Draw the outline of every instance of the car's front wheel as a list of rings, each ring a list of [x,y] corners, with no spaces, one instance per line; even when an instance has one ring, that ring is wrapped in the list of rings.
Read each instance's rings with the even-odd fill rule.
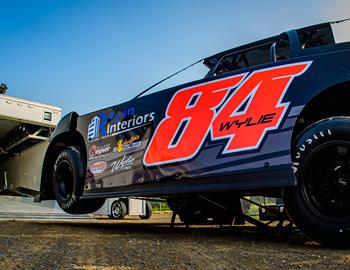
[[[105,199],[81,199],[83,192],[85,177],[85,168],[81,153],[77,147],[68,147],[61,151],[56,160],[53,170],[53,189],[56,200],[60,207],[66,212],[72,214],[86,214],[94,212],[101,208],[105,201]]]
[[[293,157],[293,167],[298,183],[296,187],[286,190],[284,198],[288,212],[295,224],[313,239],[317,240],[322,243],[328,245],[341,247],[346,246],[350,246],[350,118],[346,117],[335,117],[322,120],[310,126],[298,137],[294,148]]]

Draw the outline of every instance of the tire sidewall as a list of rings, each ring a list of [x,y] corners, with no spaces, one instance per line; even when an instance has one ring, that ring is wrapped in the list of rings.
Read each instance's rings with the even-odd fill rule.
[[[68,212],[71,210],[75,209],[83,192],[84,183],[85,175],[85,167],[80,153],[78,149],[73,147],[65,149],[60,153],[55,162],[53,170],[53,189],[55,197],[60,207],[64,210]],[[62,164],[68,162],[71,168],[72,177],[73,181],[73,186],[71,194],[69,194],[68,198],[65,198],[61,195],[58,176],[60,167]]]
[[[298,182],[297,187],[288,190],[285,197],[287,205],[287,209],[296,225],[300,227],[303,231],[314,239],[327,244],[334,244],[338,245],[338,241],[347,241],[350,237],[350,219],[336,221],[327,219],[316,213],[309,205],[306,201],[305,196],[302,191],[304,170],[308,160],[318,148],[332,141],[340,141],[338,140],[350,141],[350,117],[335,117],[322,120],[309,127],[297,137],[292,155],[292,164],[293,170]]]
[[[350,140],[350,117],[343,117],[341,118],[329,118],[318,122],[312,125],[302,132],[302,134],[298,136],[294,145],[292,155],[292,167],[295,175],[298,180],[300,178],[303,170],[303,166],[306,162],[311,153],[318,147],[332,140]]]

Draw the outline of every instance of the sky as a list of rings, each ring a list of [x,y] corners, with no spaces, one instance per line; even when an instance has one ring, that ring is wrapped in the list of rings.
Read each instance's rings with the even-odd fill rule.
[[[83,114],[127,101],[149,86],[166,76],[198,60],[224,50],[281,33],[286,30],[350,17],[350,2],[346,0],[304,0],[284,1],[280,0],[212,1],[200,0],[153,1],[53,0],[0,0],[0,81],[8,85],[8,95],[24,98],[62,107],[63,115],[73,111]],[[178,84],[189,80],[200,79],[205,70],[197,69],[190,72],[182,78],[174,79],[172,83]]]

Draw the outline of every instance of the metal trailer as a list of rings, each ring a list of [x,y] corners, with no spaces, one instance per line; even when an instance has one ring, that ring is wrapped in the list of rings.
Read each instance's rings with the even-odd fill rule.
[[[123,219],[127,215],[138,216],[142,219],[149,219],[152,214],[152,208],[150,204],[146,200],[129,198],[108,198],[99,210],[92,214],[98,214],[107,215],[113,219]]]
[[[41,176],[43,168],[43,159],[47,149],[49,138],[54,128],[57,124],[61,117],[61,109],[57,107],[45,104],[10,96],[0,95],[0,192],[7,194],[15,193],[18,194],[35,196],[39,193],[41,185]]]
[[[24,216],[38,217],[36,216],[41,215],[45,218],[76,218],[76,216],[67,213],[63,211],[55,200],[48,200],[39,202],[35,202],[34,197],[12,196],[4,195],[0,197],[0,215],[6,217],[9,215],[21,218]],[[143,219],[151,217],[150,216],[147,211],[147,203],[145,200],[120,198],[108,198],[101,208],[92,214],[93,216],[98,215],[103,215],[113,219],[123,219],[126,215],[137,216]],[[125,204],[125,211],[118,211],[118,207],[120,203]],[[81,214],[78,218],[84,218]]]

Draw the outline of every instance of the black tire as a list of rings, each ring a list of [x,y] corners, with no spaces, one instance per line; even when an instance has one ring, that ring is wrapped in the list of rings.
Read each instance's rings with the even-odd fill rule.
[[[299,228],[313,239],[329,246],[342,247],[350,246],[350,117],[334,117],[322,120],[310,126],[299,135],[294,145],[294,150],[292,154],[293,168],[298,182],[297,186],[286,190],[284,198],[289,215],[294,222]]]
[[[148,202],[146,202],[146,211],[145,215],[139,215],[140,218],[145,220],[150,218],[152,215],[152,205]]]
[[[56,159],[53,170],[53,189],[56,200],[60,207],[66,212],[72,214],[86,214],[94,212],[101,208],[105,201],[105,199],[88,199],[82,200],[81,197],[83,192],[85,177],[85,166],[79,150],[74,147],[70,147],[63,150]]]
[[[124,201],[118,200],[117,200],[113,202],[111,206],[110,217],[110,218],[117,219],[123,219],[127,213],[127,207]]]

